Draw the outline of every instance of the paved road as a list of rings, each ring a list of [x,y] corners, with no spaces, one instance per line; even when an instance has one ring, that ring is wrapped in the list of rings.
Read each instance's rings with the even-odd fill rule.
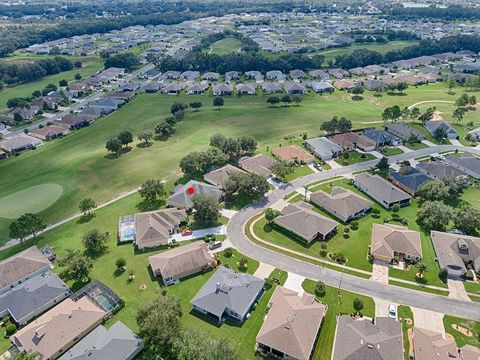
[[[227,226],[227,236],[235,247],[241,252],[257,260],[296,274],[315,280],[321,279],[329,285],[336,287],[340,285],[344,289],[393,302],[476,320],[480,320],[480,303],[473,303],[400,287],[387,285],[324,268],[281,254],[252,243],[245,235],[244,226],[249,219],[297,188],[308,184],[312,182],[330,178],[337,175],[341,175],[366,169],[376,164],[378,159],[337,169],[316,173],[297,179],[282,188],[273,191],[266,197],[244,208],[232,217]],[[418,150],[395,156],[390,157],[390,163],[428,155],[444,151],[451,151],[456,149],[473,152],[480,155],[480,150],[452,145],[440,145]]]

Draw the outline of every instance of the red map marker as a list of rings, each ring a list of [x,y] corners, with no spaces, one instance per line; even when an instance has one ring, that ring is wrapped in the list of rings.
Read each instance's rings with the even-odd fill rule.
[[[195,188],[193,187],[189,187],[187,190],[188,194],[191,195],[195,193]]]

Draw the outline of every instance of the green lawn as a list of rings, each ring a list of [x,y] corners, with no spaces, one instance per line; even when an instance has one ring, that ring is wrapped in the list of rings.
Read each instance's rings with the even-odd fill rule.
[[[375,305],[372,298],[357,294],[344,290],[340,290],[326,285],[326,291],[324,296],[317,299],[328,306],[328,308],[312,358],[321,360],[326,359],[330,359],[333,348],[333,342],[335,337],[336,323],[337,315],[346,314],[350,314],[354,312],[353,305],[353,300],[358,297],[363,301],[364,307],[362,312],[366,317],[374,318],[375,314]],[[315,286],[316,282],[307,278],[302,284],[303,289],[310,294],[315,294]]]
[[[480,295],[480,282],[473,282],[467,281],[463,283],[466,291],[471,293]]]
[[[208,52],[211,54],[222,55],[228,54],[235,51],[239,51],[240,50],[242,46],[242,42],[239,40],[235,38],[227,38],[220,40],[212,44]]]
[[[244,256],[234,249],[230,249],[232,252],[232,256],[230,257],[225,256],[225,249],[220,254],[219,259],[222,265],[230,268],[238,272],[243,271],[239,269],[239,265],[238,263],[241,258],[244,257],[247,259],[247,268],[246,273],[253,274],[257,270],[259,266],[259,262],[255,260],[248,257]]]
[[[47,223],[53,223],[76,212],[80,200],[86,196],[91,197],[99,204],[140,185],[147,179],[158,178],[173,180],[181,176],[178,166],[179,161],[187,152],[207,149],[210,136],[220,131],[229,136],[254,136],[258,142],[260,150],[265,152],[269,149],[292,142],[292,137],[299,140],[305,131],[311,138],[320,134],[319,127],[320,123],[334,116],[344,116],[352,120],[355,126],[365,126],[356,122],[380,119],[384,107],[396,104],[402,107],[426,99],[451,99],[451,95],[446,94],[444,84],[433,84],[428,86],[407,89],[406,96],[385,96],[376,99],[370,91],[364,94],[366,101],[360,103],[352,101],[339,91],[327,97],[316,95],[305,96],[301,106],[271,108],[265,103],[266,97],[262,96],[226,98],[224,109],[217,110],[212,107],[212,97],[207,95],[195,96],[188,95],[172,96],[157,94],[142,94],[110,116],[97,121],[89,127],[72,133],[64,138],[50,142],[37,150],[0,162],[0,173],[9,174],[0,178],[0,197],[41,184],[55,183],[63,187],[63,194],[55,203],[41,213]],[[178,125],[175,133],[168,141],[157,141],[149,148],[139,148],[134,144],[132,151],[115,160],[106,155],[105,142],[123,129],[130,130],[135,134],[146,129],[153,129],[154,125],[169,115],[171,104],[175,101],[191,102],[197,100],[203,102],[204,106],[199,112],[189,112],[185,120]],[[9,220],[2,218],[0,222],[0,243],[7,239]],[[7,98],[6,91],[0,93]]]
[[[68,57],[73,61],[82,60],[82,68],[77,68],[57,74],[46,76],[38,80],[9,87],[6,86],[0,93],[0,111],[7,110],[6,104],[8,99],[16,97],[26,97],[31,95],[34,90],[42,90],[46,85],[51,84],[58,86],[60,80],[65,79],[73,82],[75,74],[80,73],[83,78],[87,77],[99,70],[103,67],[103,61],[98,57],[90,56],[92,57]]]
[[[414,324],[414,319],[413,314],[410,307],[402,305],[399,305],[397,309],[398,315],[398,319],[402,324],[403,339],[404,347],[404,360],[410,360],[410,353],[414,353],[410,351],[410,342],[408,336],[408,331],[413,328]]]
[[[423,149],[429,146],[421,142],[415,143],[408,143],[408,142],[404,144],[406,147],[412,150],[418,150]]]
[[[298,166],[294,167],[294,171],[293,173],[286,176],[285,181],[286,182],[290,182],[296,179],[297,178],[305,176],[313,173],[313,170],[307,166],[305,165],[303,166]]]
[[[392,156],[401,154],[404,152],[400,149],[395,147],[388,147],[386,148],[385,148],[378,152],[386,156]]]
[[[371,160],[376,159],[374,158],[376,157],[369,153],[360,153],[356,151],[349,151],[348,153],[349,155],[347,159],[343,156],[335,159],[336,162],[341,165],[346,166]]]
[[[461,318],[445,315],[443,319],[444,326],[447,333],[451,334],[454,338],[458,347],[461,347],[467,344],[472,345],[476,347],[480,347],[480,321],[469,320]],[[464,335],[464,334],[456,329],[456,325],[464,328],[470,331],[471,336]]]

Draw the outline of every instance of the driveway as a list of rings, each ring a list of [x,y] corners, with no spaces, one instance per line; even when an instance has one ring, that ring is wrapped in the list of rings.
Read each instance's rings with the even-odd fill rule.
[[[371,280],[384,284],[388,285],[388,278],[389,268],[387,264],[383,262],[378,261],[374,261],[373,265],[372,266],[372,275]]]
[[[389,307],[392,303],[394,305],[397,310],[398,305],[387,300],[382,299],[378,298],[374,298],[375,306],[375,317],[388,317]]]
[[[304,291],[302,287],[302,284],[305,279],[306,278],[302,276],[294,273],[288,272],[288,276],[286,281],[284,285],[284,287],[297,292],[301,295],[305,292]]]
[[[421,142],[426,145],[430,147],[436,146],[435,145],[435,144],[427,140],[422,140]]]
[[[186,236],[182,236],[180,233],[172,235],[172,239],[176,240],[178,242],[190,240],[194,240],[196,239],[205,237],[207,235],[225,235],[226,233],[226,229],[224,225],[216,227],[215,227],[197,230],[194,230],[191,235]]]
[[[460,140],[454,139],[450,139],[451,144],[459,146],[463,146],[462,145],[459,141]]]
[[[230,219],[231,218],[238,212],[235,210],[226,209],[222,209],[221,211],[221,215],[222,215]]]
[[[424,329],[436,332],[441,333],[445,339],[445,331],[443,321],[444,314],[428,310],[418,308],[414,307],[411,307],[414,317],[414,322],[415,326]]]
[[[268,264],[264,263],[261,262],[258,268],[254,274],[253,275],[261,279],[265,279],[266,278],[271,274],[274,269],[274,267]]]
[[[463,282],[459,280],[449,279],[447,280],[449,292],[449,297],[460,300],[469,301],[471,301],[465,290],[465,288]]]
[[[407,147],[402,145],[398,145],[397,148],[401,150],[405,153],[411,152],[412,150]]]
[[[333,160],[327,160],[326,162],[331,168],[332,169],[338,169],[342,168],[342,166],[332,159]]]

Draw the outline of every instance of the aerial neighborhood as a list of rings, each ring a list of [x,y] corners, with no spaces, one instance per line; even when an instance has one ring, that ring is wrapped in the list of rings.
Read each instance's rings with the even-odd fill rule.
[[[0,10],[0,223],[0,360],[247,360],[262,359],[313,360],[480,360],[480,11],[475,0],[388,1],[218,1],[84,1],[54,2],[5,0]]]

